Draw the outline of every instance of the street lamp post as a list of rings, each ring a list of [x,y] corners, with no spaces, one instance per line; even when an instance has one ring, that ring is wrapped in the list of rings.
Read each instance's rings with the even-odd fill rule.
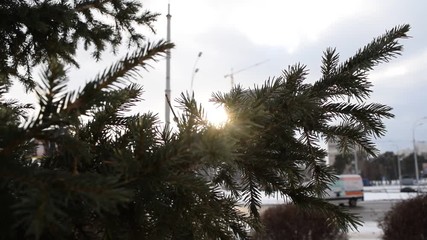
[[[202,56],[202,52],[199,52],[195,61],[192,71],[191,82],[191,86],[190,91],[192,95],[193,91],[193,84],[195,76],[195,75],[199,70],[199,68],[196,68],[198,62],[201,56]]]
[[[401,173],[401,166],[402,156],[397,155],[399,156],[397,156],[398,165],[398,169],[399,185],[399,189],[401,189],[402,176]]]
[[[427,117],[423,117],[415,122],[412,129],[413,146],[414,152],[414,157],[415,171],[415,175],[417,183],[417,191],[419,191],[419,171],[418,167],[417,150],[415,136],[415,128],[423,124],[421,121],[427,119]]]

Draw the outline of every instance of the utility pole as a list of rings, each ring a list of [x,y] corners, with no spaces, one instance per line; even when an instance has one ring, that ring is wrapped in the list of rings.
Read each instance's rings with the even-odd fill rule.
[[[402,187],[402,183],[401,185],[402,180],[401,171],[401,162],[403,158],[400,154],[399,156],[397,152],[396,152],[398,164],[398,169],[399,185],[399,189],[403,188]]]
[[[417,120],[414,124],[412,130],[412,138],[413,142],[414,158],[415,170],[415,174],[417,185],[417,191],[418,193],[420,189],[419,186],[419,173],[418,164],[417,153],[418,153],[416,141],[415,136],[415,128],[418,126],[423,125],[423,122],[420,121],[425,120],[427,119],[427,117],[423,117],[423,118]]]
[[[355,173],[358,174],[359,174],[358,159],[357,152],[358,148],[355,144],[354,149],[354,155],[355,169]]]
[[[169,105],[171,100],[170,73],[170,67],[171,53],[169,48],[166,53],[166,79],[165,100],[165,127],[168,131],[170,127],[170,107]],[[170,10],[170,4],[168,4],[168,12],[166,16],[167,18],[167,42],[171,42],[171,28],[170,23],[171,19]]]

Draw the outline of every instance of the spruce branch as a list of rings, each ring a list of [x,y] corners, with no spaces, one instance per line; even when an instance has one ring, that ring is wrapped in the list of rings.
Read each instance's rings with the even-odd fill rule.
[[[67,96],[68,102],[60,111],[69,113],[78,112],[81,114],[85,114],[95,103],[97,99],[103,95],[103,91],[112,90],[117,86],[122,85],[134,78],[135,74],[138,74],[139,68],[147,69],[150,65],[146,61],[157,61],[157,57],[169,49],[173,47],[173,44],[160,41],[154,44],[148,43],[140,50],[128,55],[125,58],[109,68],[99,75],[93,80],[87,83],[83,89],[76,93]]]

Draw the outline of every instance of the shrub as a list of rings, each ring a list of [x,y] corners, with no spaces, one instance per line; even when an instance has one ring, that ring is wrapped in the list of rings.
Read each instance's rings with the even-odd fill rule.
[[[379,225],[383,230],[384,234],[383,235],[383,240],[420,240],[427,239],[427,195],[422,195],[411,199],[403,201],[393,206],[391,210],[387,212],[382,220]]]
[[[328,221],[328,217],[324,214],[318,211],[312,211],[308,212],[300,209],[296,206],[291,204],[268,208],[261,216],[261,221],[264,226],[263,232],[256,232],[253,239],[258,240],[343,240],[348,239],[347,234],[339,230],[339,228]]]

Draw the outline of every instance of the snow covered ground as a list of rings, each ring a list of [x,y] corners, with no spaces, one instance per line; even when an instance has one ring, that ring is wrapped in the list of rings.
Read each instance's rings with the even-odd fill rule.
[[[407,199],[413,197],[417,195],[417,193],[403,193],[395,191],[378,191],[376,190],[372,191],[368,189],[365,188],[364,191],[365,191],[364,196],[365,201],[386,200],[402,200]],[[280,196],[263,196],[261,200],[262,201],[262,205],[272,205],[281,204],[285,202],[284,198]]]
[[[348,233],[349,239],[352,240],[374,240],[381,239],[382,234],[382,230],[378,227],[378,223],[376,222],[365,222],[363,226],[359,228],[359,232],[353,231]]]

